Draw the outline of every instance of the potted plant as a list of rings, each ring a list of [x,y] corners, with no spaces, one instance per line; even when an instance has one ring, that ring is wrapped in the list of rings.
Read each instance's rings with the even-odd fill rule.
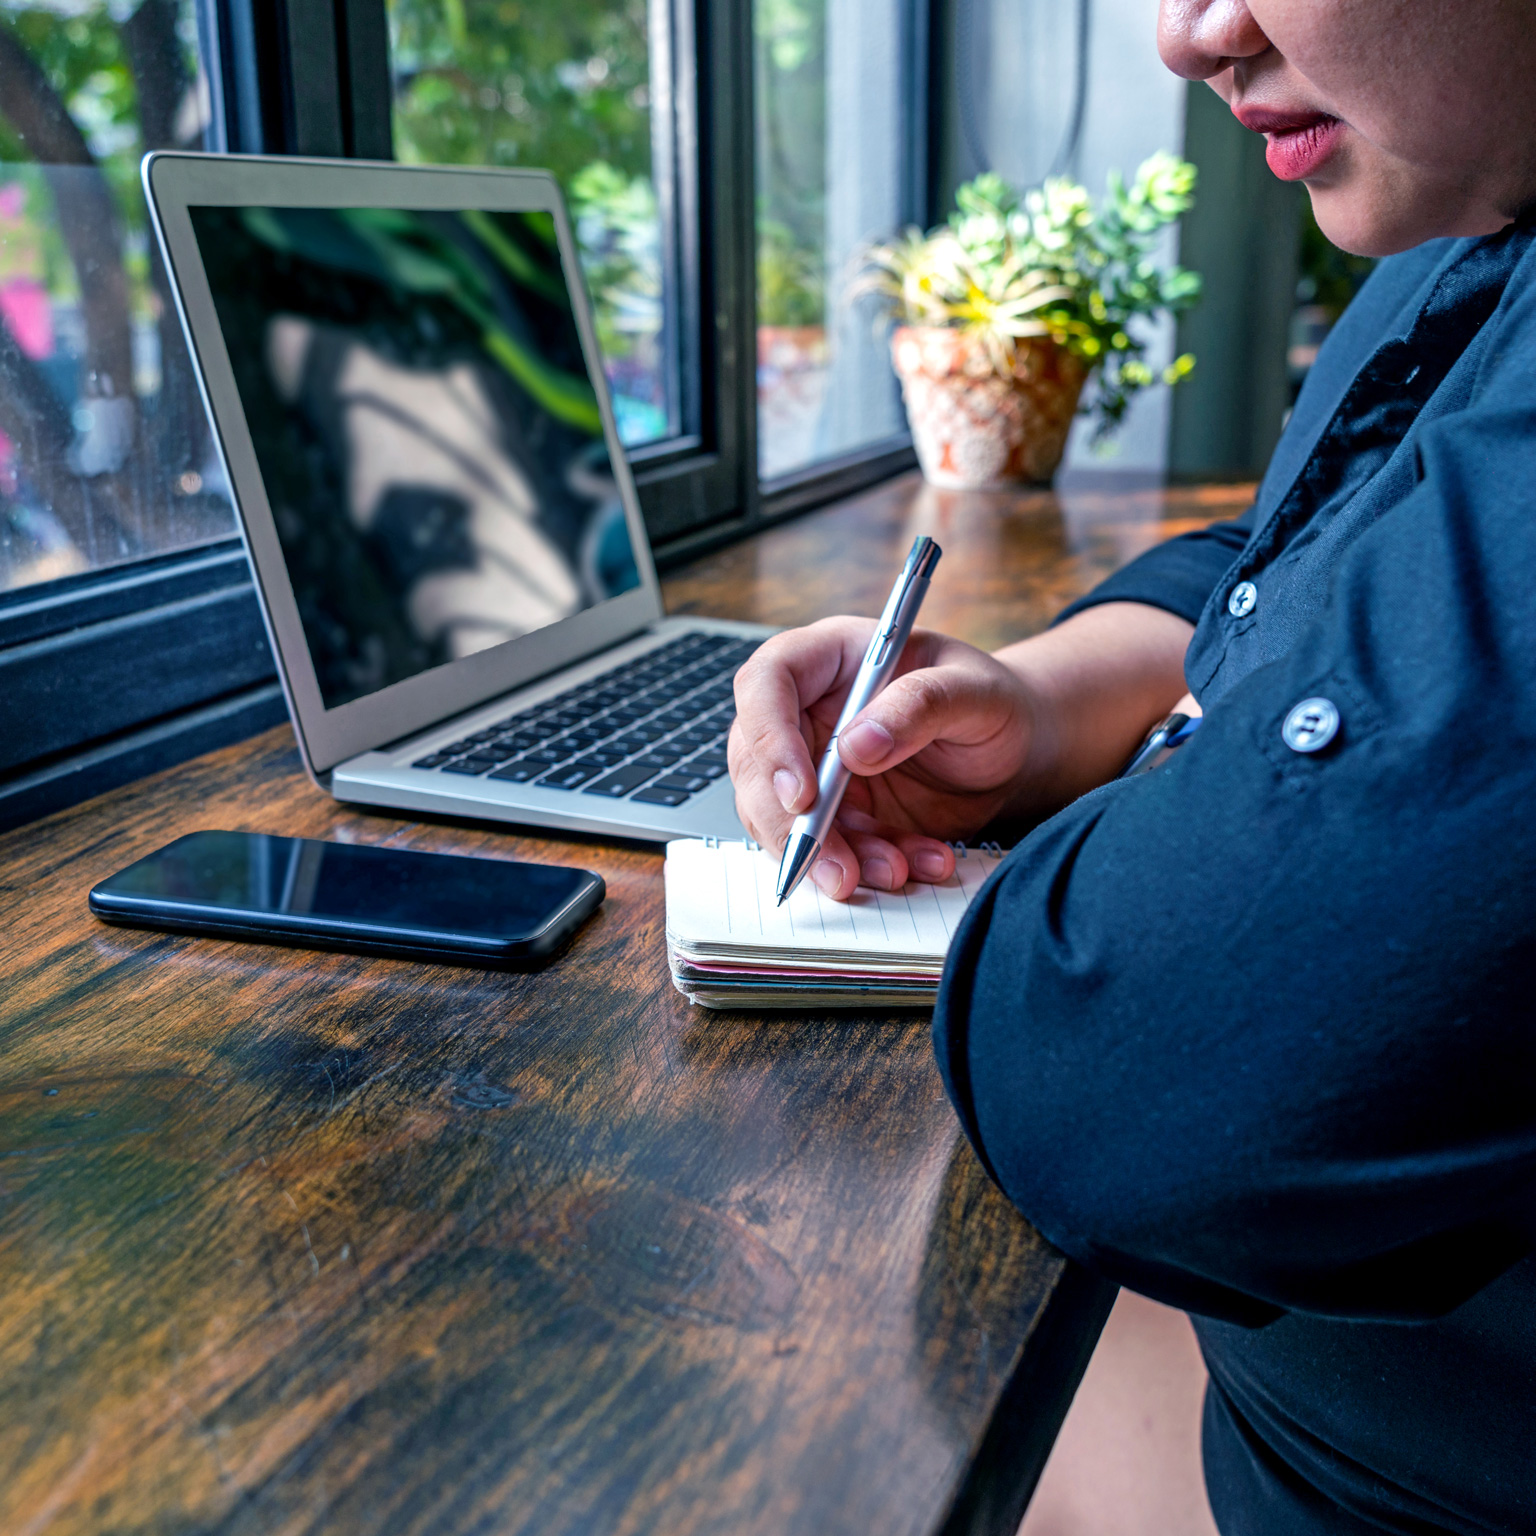
[[[1196,168],[1163,151],[1143,162],[1129,188],[1114,172],[1098,207],[1080,184],[1054,178],[1020,198],[1001,177],[989,172],[959,188],[950,222],[927,233],[912,228],[901,239],[869,248],[858,291],[878,293],[897,322],[891,349],[924,476],[937,485],[974,488],[1019,482],[1048,482],[1059,463],[1084,385],[1097,381],[1087,409],[1098,416],[1096,442],[1114,432],[1134,394],[1157,380],[1172,385],[1191,372],[1194,358],[1184,355],[1158,374],[1142,359],[1146,346],[1132,322],[1187,308],[1201,291],[1198,274],[1157,262],[1152,254],[1161,230],[1192,206]]]

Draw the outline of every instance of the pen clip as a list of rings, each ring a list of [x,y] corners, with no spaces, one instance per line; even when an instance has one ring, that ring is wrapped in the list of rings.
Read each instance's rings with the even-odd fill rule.
[[[939,546],[928,536],[919,536],[914,542],[908,558],[877,623],[877,628],[866,654],[866,661],[872,667],[882,666],[889,659],[890,651],[901,625],[902,615],[917,584],[921,582],[924,589],[942,553]]]

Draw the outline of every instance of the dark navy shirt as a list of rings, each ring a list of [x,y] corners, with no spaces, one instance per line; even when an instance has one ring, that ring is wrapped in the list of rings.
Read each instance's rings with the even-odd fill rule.
[[[1248,517],[1156,548],[1098,588],[1088,601],[1142,600],[1197,620],[1185,672],[1207,715],[1201,730],[1163,768],[1089,793],[1029,835],[974,901],[952,949],[934,1023],[940,1068],[971,1140],[1006,1193],[1053,1242],[1113,1280],[1192,1312],[1210,1371],[1204,1447],[1211,1502],[1224,1536],[1536,1532],[1536,249],[1529,220],[1485,240],[1433,243],[1381,264],[1322,349]],[[1281,735],[1292,707],[1311,697],[1332,701],[1341,724],[1322,751],[1296,752]]]

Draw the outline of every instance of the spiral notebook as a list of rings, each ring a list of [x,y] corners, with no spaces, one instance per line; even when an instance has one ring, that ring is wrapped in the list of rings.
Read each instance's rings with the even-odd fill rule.
[[[930,1007],[935,1001],[946,952],[965,909],[1002,857],[1000,848],[957,849],[956,875],[942,885],[911,883],[896,893],[860,888],[847,904],[831,900],[805,879],[782,908],[775,903],[776,861],[753,844],[710,840],[677,840],[667,845],[665,872],[667,948],[674,983],[690,1000],[705,1007],[746,1009]]]

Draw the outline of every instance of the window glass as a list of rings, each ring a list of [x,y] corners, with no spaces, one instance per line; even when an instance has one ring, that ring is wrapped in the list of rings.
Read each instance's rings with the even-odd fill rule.
[[[903,431],[903,417],[886,341],[867,300],[851,304],[846,296],[863,244],[895,233],[903,221],[906,134],[901,52],[904,16],[899,0],[755,0],[759,472],[767,480],[849,452]]]
[[[233,531],[232,514],[137,179],[139,157],[151,147],[206,148],[210,109],[194,0],[140,0],[140,4],[63,0],[23,4],[0,0],[0,589],[12,589],[227,536]]]
[[[668,235],[657,204],[661,178],[671,173],[653,152],[652,87],[646,0],[548,0],[511,6],[503,0],[389,0],[395,153],[404,162],[544,168],[555,173],[568,201],[583,260],[621,437],[629,446],[662,440],[680,430],[669,353],[675,346],[665,298]]]

